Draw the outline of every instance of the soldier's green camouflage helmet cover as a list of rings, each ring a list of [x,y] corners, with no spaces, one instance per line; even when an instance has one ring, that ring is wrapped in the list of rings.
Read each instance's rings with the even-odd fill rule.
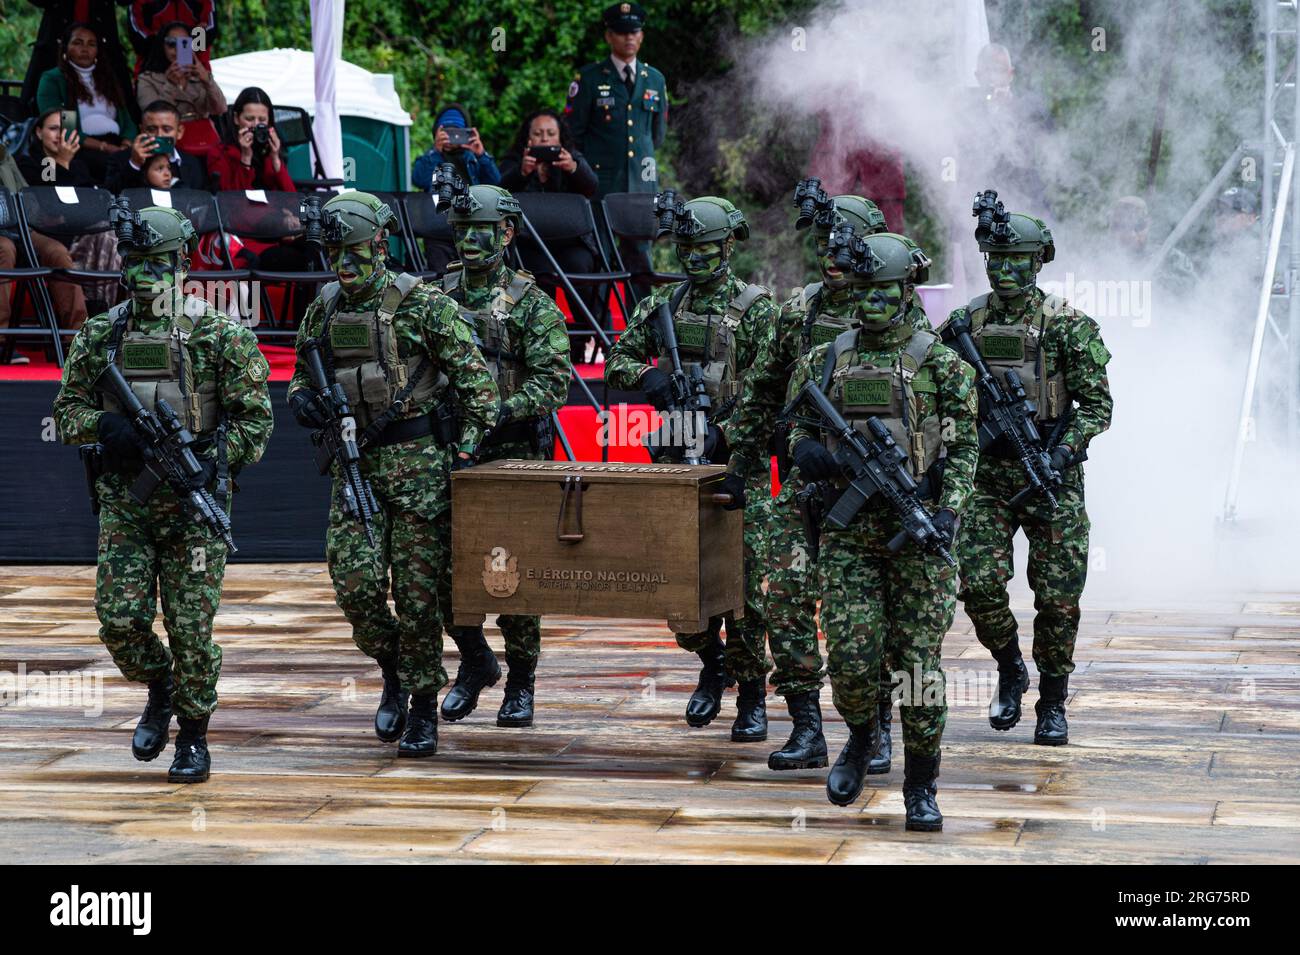
[[[991,235],[979,241],[979,251],[984,252],[1041,252],[1043,263],[1053,261],[1055,250],[1053,236],[1043,220],[1022,213],[1009,213],[1008,224],[1012,234],[1009,241],[999,241]]]
[[[517,227],[522,210],[518,201],[508,190],[492,185],[475,185],[468,188],[468,195],[454,199],[447,213],[448,222],[453,224],[464,223],[495,223],[504,219],[512,221]]]
[[[338,231],[327,232],[327,244],[350,245],[372,241],[382,231],[397,221],[396,215],[388,205],[372,194],[354,190],[349,190],[333,196],[322,207],[323,217],[336,223]]]
[[[749,237],[749,227],[742,212],[726,199],[712,196],[705,196],[688,201],[684,205],[694,225],[694,230],[688,237],[675,232],[675,240],[698,243],[724,240],[733,236],[742,242]]]
[[[187,254],[192,254],[198,246],[198,235],[189,219],[178,210],[157,206],[147,206],[139,211],[141,221],[148,229],[150,244],[146,247],[133,246],[129,251],[122,250],[124,256],[133,253],[137,255],[178,252],[183,251]]]
[[[881,232],[866,237],[866,243],[870,251],[873,268],[869,275],[857,275],[858,278],[871,282],[901,281],[915,285],[928,281],[931,260],[912,239],[896,233]]]
[[[858,235],[863,236],[885,232],[887,228],[885,217],[875,203],[863,197],[854,195],[839,195],[831,198],[835,212],[853,226]],[[814,221],[814,230],[821,234],[829,234],[831,228],[830,224],[824,224]]]

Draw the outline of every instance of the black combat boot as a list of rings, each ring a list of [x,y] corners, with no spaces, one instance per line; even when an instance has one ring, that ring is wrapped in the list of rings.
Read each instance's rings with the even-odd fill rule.
[[[170,672],[166,678],[153,681],[148,684],[148,700],[133,735],[132,752],[136,759],[142,761],[153,761],[169,742],[169,731],[172,714],[171,696],[174,687]]]
[[[892,699],[879,704],[878,711],[881,730],[881,739],[879,749],[876,755],[870,760],[867,771],[868,775],[877,775],[890,773],[892,765],[892,742],[891,735],[892,713]]]
[[[1021,699],[1029,684],[1029,675],[1021,654],[1017,638],[1013,638],[1008,645],[992,653],[998,664],[998,689],[989,707],[989,722],[992,728],[999,731],[1009,731],[1020,721],[1022,712]]]
[[[410,699],[410,707],[405,729],[398,743],[398,756],[418,758],[431,756],[436,753],[438,740],[437,729],[436,694],[412,695]]]
[[[476,707],[481,690],[495,685],[501,677],[501,669],[496,657],[486,641],[482,628],[459,627],[450,629],[450,633],[460,652],[460,661],[455,684],[444,698],[441,708],[442,717],[450,722],[458,721],[470,715]]]
[[[859,796],[864,785],[870,760],[880,746],[880,729],[878,723],[874,721],[864,725],[849,725],[850,737],[828,775],[826,788],[829,801],[836,805],[843,806],[851,805]]]
[[[183,783],[201,783],[207,781],[210,775],[211,760],[206,739],[209,715],[196,719],[178,717],[179,730],[176,738],[175,755],[168,774],[168,782]]]
[[[752,681],[740,681],[739,686],[737,708],[737,715],[731,729],[731,740],[737,742],[754,742],[767,740],[768,726],[765,701],[766,693],[766,678],[760,678]]]
[[[1065,703],[1068,693],[1068,675],[1055,677],[1040,673],[1039,699],[1036,704],[1037,722],[1034,739],[1035,744],[1053,746],[1068,744],[1068,726],[1066,718]]]
[[[383,689],[380,702],[375,715],[374,724],[375,735],[382,741],[392,742],[398,739],[405,725],[409,694],[401,688],[397,673],[395,660],[382,660],[380,664],[383,677]]]
[[[725,667],[725,649],[721,639],[715,636],[710,644],[697,653],[703,663],[697,685],[687,705],[685,717],[688,726],[701,727],[710,724],[720,711],[723,691],[735,682],[727,675]]]
[[[534,715],[535,661],[513,659],[507,656],[508,672],[504,697],[497,718],[497,725],[501,727],[528,727],[533,725]]]
[[[906,814],[905,828],[909,831],[942,831],[943,818],[936,801],[936,782],[939,773],[940,755],[922,756],[905,749],[904,787],[903,792]]]
[[[828,752],[823,731],[818,692],[789,695],[785,700],[793,722],[791,735],[783,747],[769,755],[768,765],[771,770],[777,771],[826,767],[828,763]]]

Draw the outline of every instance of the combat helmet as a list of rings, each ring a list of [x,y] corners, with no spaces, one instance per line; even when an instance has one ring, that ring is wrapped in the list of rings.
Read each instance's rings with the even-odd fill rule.
[[[915,242],[899,233],[880,232],[864,238],[852,236],[851,261],[850,269],[857,281],[878,282],[901,281],[909,285],[918,285],[928,280],[931,260]],[[832,232],[832,249],[836,248],[838,238],[850,231],[837,229]]]
[[[674,227],[674,240],[696,243],[719,241],[732,237],[742,241],[746,240],[750,233],[744,214],[725,198],[706,196],[690,200],[684,204],[685,216],[679,217]]]
[[[886,232],[887,228],[885,217],[876,204],[870,200],[856,195],[836,195],[831,200],[834,213],[851,223],[858,235],[868,235]],[[821,220],[815,220],[814,225],[818,232],[830,232],[831,224],[823,224]]]
[[[450,224],[465,224],[472,223],[493,224],[505,219],[518,226],[522,211],[518,201],[508,190],[492,185],[474,185],[452,198],[450,207],[447,213],[447,219]]]
[[[150,205],[133,214],[124,199],[118,199],[110,210],[109,217],[117,237],[119,253],[125,256],[131,254],[160,254],[172,253],[192,255],[197,248],[199,237],[190,220],[177,209]]]
[[[324,241],[331,245],[353,245],[372,241],[384,230],[397,221],[396,215],[388,205],[372,194],[355,190],[349,190],[331,197],[322,207],[322,215],[324,222]]]

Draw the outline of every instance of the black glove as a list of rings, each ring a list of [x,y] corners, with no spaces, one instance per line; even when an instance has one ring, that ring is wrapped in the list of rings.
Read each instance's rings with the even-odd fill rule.
[[[721,429],[715,425],[710,425],[707,431],[704,444],[704,456],[711,464],[719,464],[727,462],[730,452],[729,446]]]
[[[513,410],[504,402],[500,404],[496,420],[494,425],[494,429],[500,429],[509,423],[514,418]]]
[[[724,476],[719,489],[719,493],[729,494],[733,502],[721,506],[726,510],[736,510],[744,507],[746,502],[745,494],[746,486],[745,480],[738,474],[727,472]]]
[[[640,385],[647,399],[659,411],[666,409],[671,398],[671,385],[669,377],[656,367],[650,367],[641,376]]]
[[[215,479],[217,471],[217,463],[211,459],[201,456],[196,456],[201,469],[201,473],[191,478],[190,483],[191,488],[195,490],[207,489]]]
[[[1070,467],[1074,457],[1074,451],[1067,445],[1059,445],[1051,451],[1051,463],[1053,468],[1061,474],[1069,467]]]
[[[329,424],[328,415],[321,405],[317,397],[304,389],[300,389],[293,392],[289,397],[288,401],[290,409],[299,425],[305,428],[316,430],[324,428]]]
[[[458,451],[452,455],[451,471],[456,471],[475,466],[478,462],[475,456],[471,455],[463,458]]]
[[[118,461],[140,463],[143,459],[143,453],[147,446],[129,420],[123,415],[112,412],[104,412],[99,418],[97,432],[99,441],[110,454]]]
[[[956,519],[956,513],[948,508],[940,508],[931,518],[933,524],[939,535],[939,542],[946,548],[951,548],[955,537]]]
[[[805,437],[793,448],[792,455],[803,480],[809,482],[831,479],[840,476],[841,471],[831,452],[815,439]]]

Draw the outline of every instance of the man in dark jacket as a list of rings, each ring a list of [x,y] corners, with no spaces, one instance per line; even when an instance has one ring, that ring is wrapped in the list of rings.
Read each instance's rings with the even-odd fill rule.
[[[172,188],[208,190],[208,174],[201,158],[175,148],[184,133],[176,107],[162,101],[155,101],[147,106],[142,118],[141,132],[133,141],[130,149],[119,151],[110,159],[106,179],[107,189],[120,193],[123,189],[146,186],[144,168],[149,158],[159,152],[159,140],[171,139],[172,145],[169,158],[173,179]]]

